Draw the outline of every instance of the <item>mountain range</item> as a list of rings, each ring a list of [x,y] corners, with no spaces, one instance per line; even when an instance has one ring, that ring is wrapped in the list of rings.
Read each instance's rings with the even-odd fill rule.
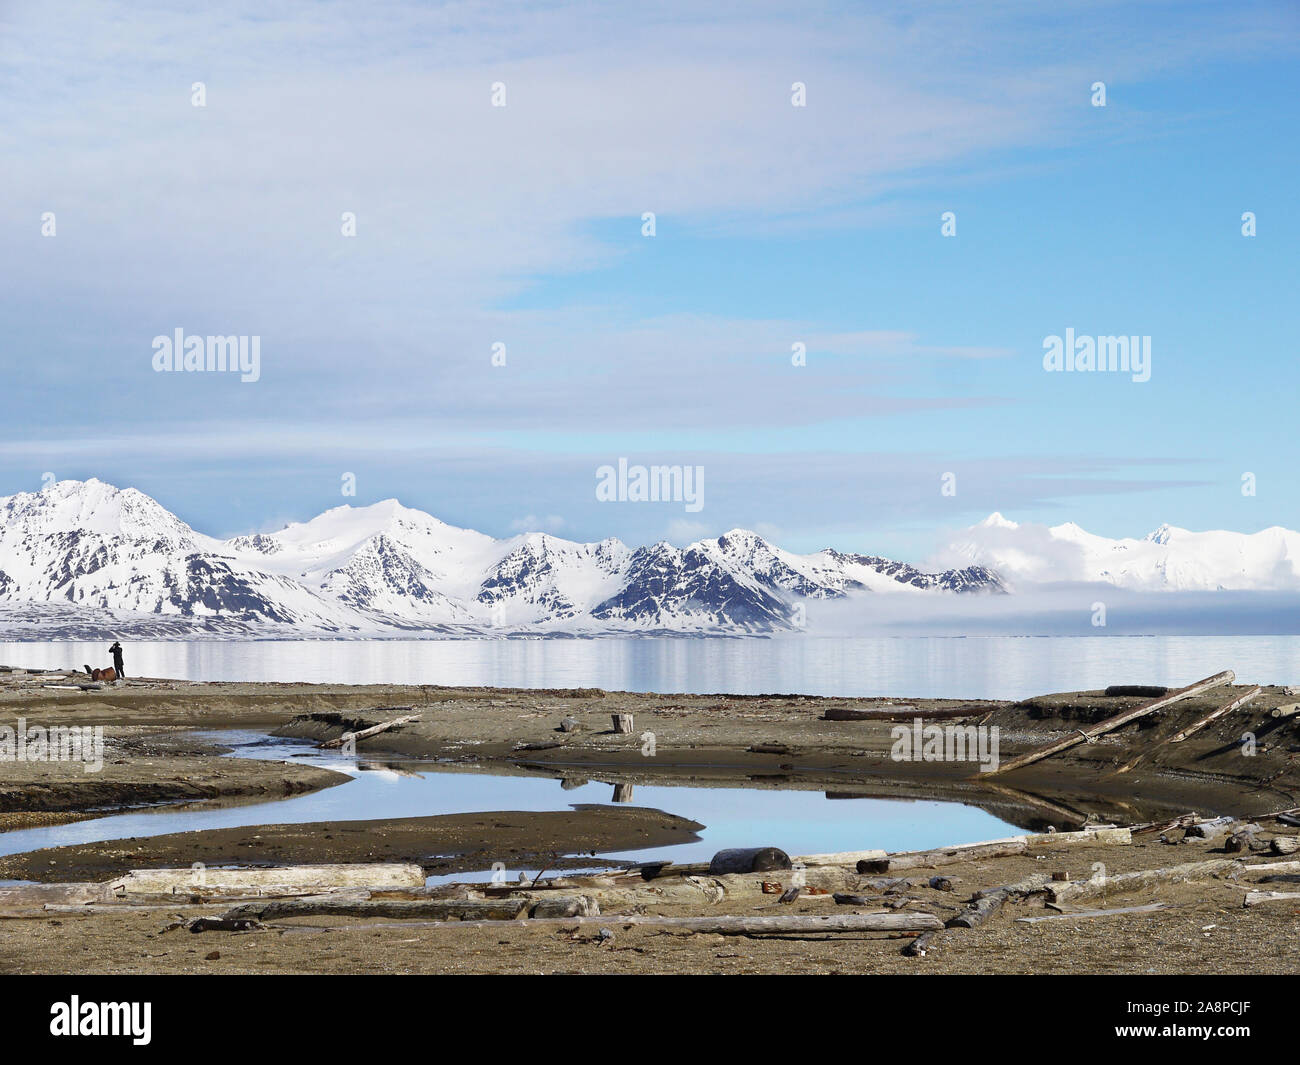
[[[802,628],[811,602],[858,599],[872,610],[905,601],[942,604],[942,596],[1013,593],[1027,583],[1083,581],[1144,590],[1269,589],[1300,587],[1300,534],[1278,528],[1251,535],[1225,532],[1193,533],[1165,526],[1141,540],[1107,540],[1072,526],[1017,525],[996,514],[964,531],[940,554],[941,565],[924,569],[899,561],[829,549],[804,556],[782,550],[755,533],[738,529],[679,548],[665,542],[632,548],[615,539],[583,544],[537,532],[501,539],[451,525],[392,500],[361,507],[341,506],[277,531],[219,539],[199,533],[146,494],[92,480],[54,482],[40,491],[0,498],[0,632],[15,638],[161,637],[367,638],[429,636],[757,635]]]
[[[680,548],[664,542],[633,549],[616,539],[581,544],[538,532],[502,539],[452,526],[391,499],[364,507],[341,506],[276,532],[222,540],[200,534],[146,494],[93,480],[53,482],[39,492],[0,497],[0,628],[12,635],[250,636],[366,637],[432,635],[758,634],[800,627],[803,601],[879,593],[910,595],[1003,591],[997,575],[977,565],[930,573],[889,559],[826,550],[812,555],[793,555],[742,529]]]

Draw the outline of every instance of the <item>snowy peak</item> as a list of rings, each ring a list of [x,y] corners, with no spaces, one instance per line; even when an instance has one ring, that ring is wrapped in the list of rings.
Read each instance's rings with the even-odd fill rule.
[[[82,482],[70,480],[53,482],[39,492],[17,494],[0,500],[0,525],[7,533],[37,536],[72,533],[191,546],[195,543],[195,531],[148,496],[132,488],[122,490],[94,479]]]

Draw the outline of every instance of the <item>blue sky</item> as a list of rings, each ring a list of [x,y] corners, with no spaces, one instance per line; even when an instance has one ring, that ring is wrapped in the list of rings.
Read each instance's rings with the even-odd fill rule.
[[[617,5],[397,4],[66,6],[0,2],[0,240],[0,321],[5,333],[6,416],[0,424],[0,494],[39,487],[43,472],[136,485],[204,531],[224,536],[392,496],[452,522],[503,536],[530,525],[576,539],[687,540],[744,525],[800,551],[830,546],[922,559],[952,530],[997,509],[1021,521],[1073,521],[1101,535],[1141,535],[1165,521],[1195,529],[1297,527],[1297,206],[1300,16],[1294,3],[818,4]],[[153,372],[151,340],[179,327],[192,334],[260,335],[261,380]],[[595,469],[618,459],[705,467],[705,506],[596,502]],[[1044,372],[1042,339],[1065,332],[1151,336],[1152,379]],[[790,106],[792,82],[807,84],[807,107]],[[956,237],[940,235],[942,212],[956,212]],[[340,234],[343,211],[357,214],[357,236]],[[1242,212],[1256,213],[1257,236],[1241,236]],[[807,366],[790,365],[793,342],[807,344]],[[1107,106],[1091,106],[1093,82],[1106,82]],[[356,474],[357,497],[340,495],[343,473]],[[656,212],[656,236],[642,236],[642,212]],[[492,83],[506,85],[506,107],[491,107]],[[41,236],[42,213],[55,212],[57,235]],[[1245,471],[1258,477],[1255,497],[1239,491]],[[943,473],[956,473],[956,495],[939,493]],[[195,81],[206,85],[206,107],[190,104]],[[489,361],[496,341],[507,344],[506,366]]]

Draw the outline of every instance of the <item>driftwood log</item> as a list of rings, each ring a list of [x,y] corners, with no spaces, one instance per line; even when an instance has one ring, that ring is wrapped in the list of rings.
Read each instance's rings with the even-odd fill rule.
[[[418,900],[414,901],[339,899],[325,895],[310,898],[247,903],[225,912],[222,917],[228,919],[253,918],[267,920],[306,916],[331,916],[397,918],[425,918],[439,920],[514,920],[520,918],[529,906],[527,899],[456,900]]]
[[[1226,670],[1146,703],[1131,708],[1087,728],[1075,730],[1061,739],[1035,748],[1005,762],[991,770],[990,774],[1006,773],[1029,765],[1055,754],[1092,740],[1175,702],[1225,684],[1231,684],[1236,678],[1232,670]]]
[[[341,747],[350,740],[357,741],[379,734],[396,727],[417,719],[420,714],[409,714],[354,732],[345,732],[342,736],[320,743],[317,749],[335,749]]]
[[[1092,919],[1139,913],[1149,913],[1168,909],[1169,905],[1165,903],[1152,903],[1149,904],[1111,909],[1100,909],[1084,910],[1037,916],[1017,918],[1017,922],[1031,924],[1050,921]]]
[[[1248,908],[1265,902],[1276,901],[1300,901],[1300,893],[1290,892],[1260,891],[1251,891],[1244,898],[1243,905]]]
[[[122,896],[171,893],[180,894],[218,894],[235,892],[255,895],[262,891],[317,894],[328,888],[419,888],[425,884],[425,875],[420,865],[396,863],[355,863],[351,864],[331,864],[254,869],[188,868],[133,870],[105,885],[111,895]]]
[[[1012,856],[1043,847],[1058,847],[1076,844],[1109,844],[1126,845],[1131,843],[1131,831],[1127,828],[1099,828],[1080,831],[1036,834],[921,851],[891,853],[882,858],[860,860],[856,866],[858,872],[864,874],[879,874],[915,868],[930,868],[974,859]]]
[[[1178,743],[1183,741],[1220,717],[1248,703],[1262,693],[1262,687],[1256,687],[1251,690],[1202,716],[1168,739],[1168,743]]]
[[[896,706],[868,709],[855,709],[843,707],[826,708],[822,720],[833,721],[891,721],[920,719],[924,721],[941,720],[969,717],[990,712],[995,706],[983,705],[921,710],[913,706]]]
[[[1110,894],[1116,894],[1152,886],[1207,879],[1225,874],[1241,867],[1239,862],[1231,859],[1213,859],[1169,867],[1123,873],[1108,877],[1098,877],[1088,880],[1049,884],[1046,889],[1051,901],[1058,903]]]

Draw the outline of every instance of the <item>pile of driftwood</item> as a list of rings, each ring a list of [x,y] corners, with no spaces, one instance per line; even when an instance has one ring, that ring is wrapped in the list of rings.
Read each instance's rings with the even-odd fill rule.
[[[1300,828],[1300,809],[1259,816],[1250,825],[1189,814],[1168,823],[1131,827],[1095,826],[1072,832],[1049,832],[913,852],[860,851],[790,857],[775,847],[719,851],[710,862],[675,864],[664,859],[599,874],[562,875],[510,883],[459,883],[427,886],[422,868],[413,864],[318,865],[279,868],[138,870],[104,883],[28,885],[0,889],[0,914],[59,914],[165,910],[175,918],[167,930],[250,932],[275,927],[275,922],[318,916],[412,922],[434,929],[469,922],[527,921],[577,926],[602,922],[655,927],[684,933],[814,935],[837,933],[885,933],[910,939],[903,953],[923,957],[947,931],[978,928],[1013,901],[1041,895],[1049,912],[1018,918],[1026,924],[1154,912],[1167,907],[1161,902],[1101,909],[1076,907],[1137,890],[1213,878],[1250,879],[1244,885],[1246,907],[1278,899],[1300,899],[1300,893],[1260,890],[1265,884],[1300,883],[1300,858],[1246,865],[1246,858],[1300,853],[1300,840],[1278,832],[1269,840],[1260,822]],[[1226,838],[1224,856],[1072,882],[1062,873],[1036,871],[1016,881],[963,893],[958,878],[934,870],[974,860],[1020,856],[1036,859],[1075,846],[1126,846],[1136,833],[1158,833],[1164,841]],[[769,912],[699,916],[646,916],[649,907],[747,905],[766,898],[774,904]],[[797,899],[870,912],[816,914],[779,910]]]

